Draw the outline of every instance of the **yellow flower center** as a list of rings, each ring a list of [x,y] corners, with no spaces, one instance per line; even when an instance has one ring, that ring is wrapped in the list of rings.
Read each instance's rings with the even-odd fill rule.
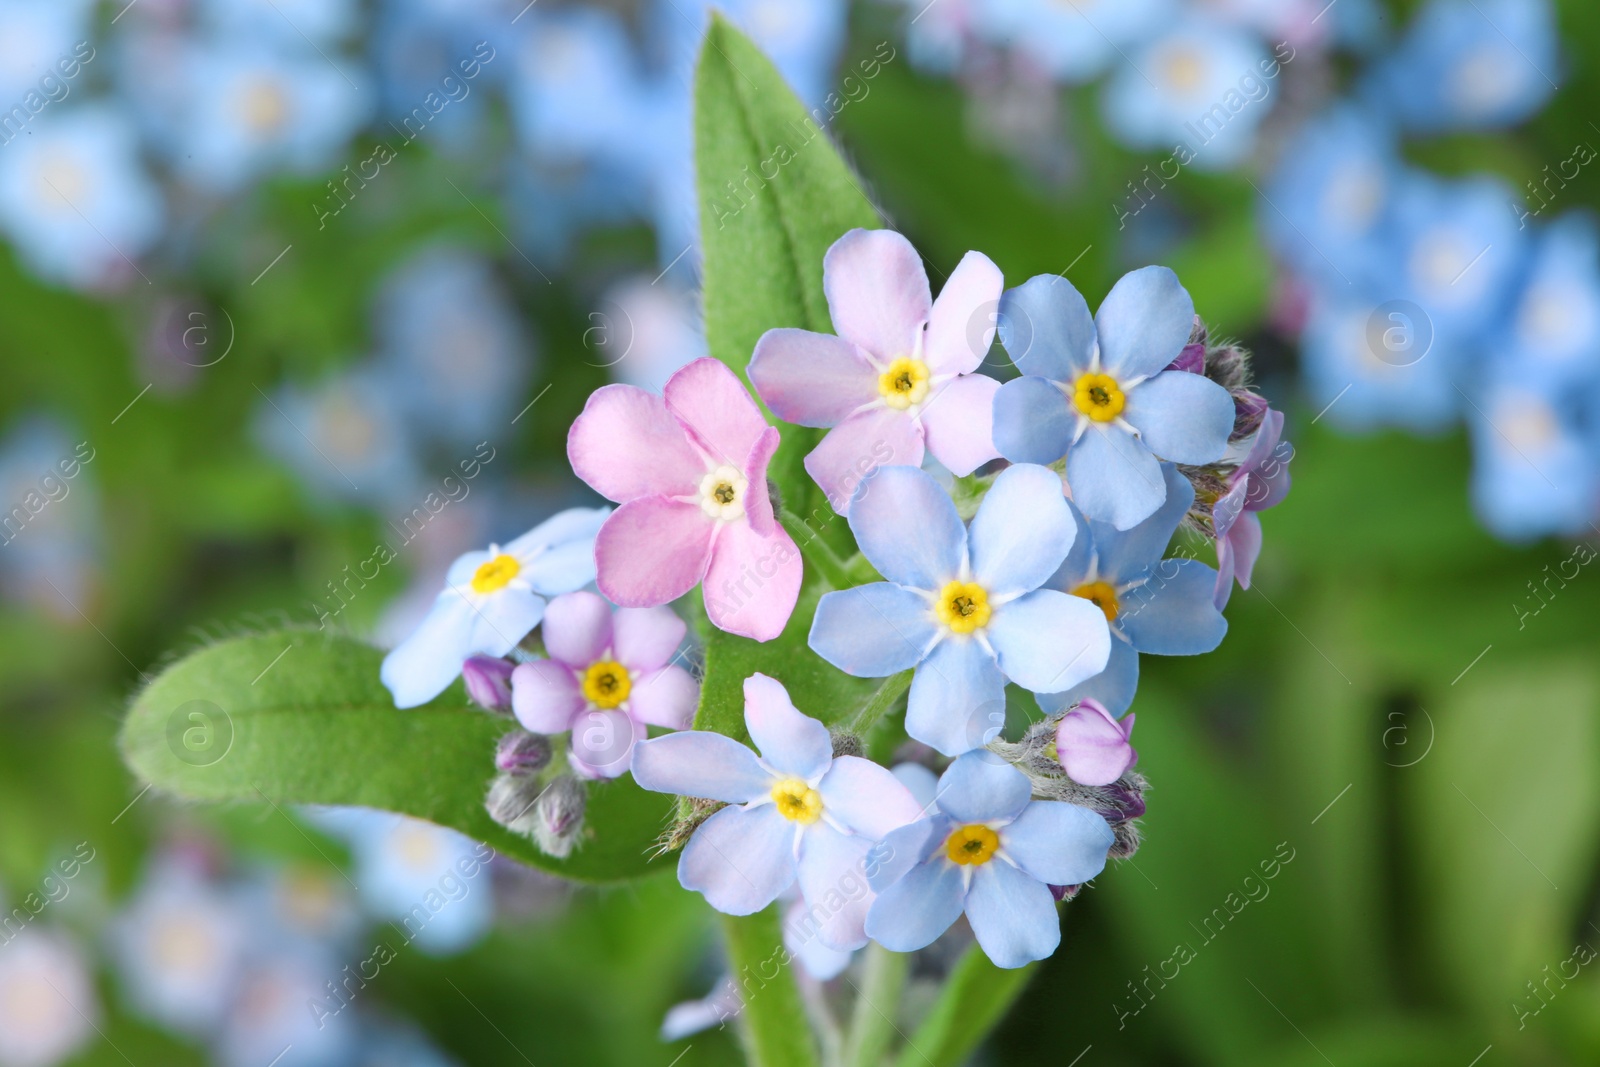
[[[582,685],[583,694],[587,700],[599,708],[608,710],[616,708],[629,698],[631,690],[631,677],[626,667],[615,661],[603,660],[591,664],[586,670]]]
[[[935,612],[940,622],[954,632],[960,634],[969,634],[985,626],[990,619],[991,611],[985,590],[977,584],[970,582],[952,581],[943,588],[935,604]]]
[[[994,830],[981,824],[968,824],[957,829],[947,838],[946,849],[948,858],[956,864],[977,866],[988,862],[999,848],[999,837]]]
[[[481,594],[493,593],[505,587],[520,573],[520,565],[516,559],[503,553],[478,566],[471,580],[471,586],[474,591]]]
[[[921,360],[908,357],[901,357],[894,360],[879,378],[879,390],[889,407],[899,410],[904,410],[923,401],[928,393],[930,373],[928,366]]]
[[[1095,422],[1109,422],[1116,418],[1124,408],[1126,399],[1116,380],[1105,374],[1091,372],[1083,375],[1076,381],[1073,399],[1078,410]]]
[[[771,795],[780,814],[789,820],[806,825],[816,822],[822,815],[823,803],[820,794],[802,779],[789,778],[780,781],[771,789]]]
[[[1073,595],[1090,601],[1103,611],[1108,622],[1115,621],[1119,613],[1119,604],[1115,589],[1108,582],[1096,581],[1083,584],[1071,591]]]

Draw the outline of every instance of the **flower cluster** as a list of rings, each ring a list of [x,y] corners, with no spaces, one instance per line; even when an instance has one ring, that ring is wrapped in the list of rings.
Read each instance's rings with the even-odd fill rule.
[[[772,462],[786,431],[771,425],[735,371],[712,357],[689,362],[656,394],[626,383],[597,389],[568,433],[572,470],[617,508],[563,513],[508,545],[460,557],[428,621],[385,660],[384,677],[402,707],[433,698],[461,671],[476,702],[519,721],[498,747],[491,816],[560,858],[583,846],[588,783],[630,774],[639,787],[687,798],[665,847],[682,846],[678,878],[720,911],[744,916],[785,898],[793,953],[824,972],[871,939],[896,952],[924,948],[962,916],[994,962],[1012,968],[1052,953],[1059,939],[1055,905],[1137,844],[1144,787],[1130,739],[1140,654],[1191,655],[1215,649],[1228,628],[1221,611],[1235,580],[1247,586],[1261,539],[1258,515],[1289,488],[1279,454],[1283,419],[1249,388],[1245,353],[1211,343],[1173,272],[1149,266],[1119,280],[1096,314],[1062,277],[1037,277],[1008,292],[994,262],[971,251],[934,300],[918,252],[896,232],[854,230],[838,240],[824,259],[824,288],[836,334],[774,328],[758,341],[748,370],[758,395],[781,420],[821,430],[802,467],[847,525],[860,555],[845,561],[782,498],[810,487],[782,484]],[[700,587],[708,641],[777,642],[771,668],[742,677],[745,742],[694,724],[700,684],[679,660],[689,629],[669,606]],[[945,763],[935,788],[912,790],[921,767],[898,774],[864,756],[869,728],[905,692],[904,734]],[[788,687],[827,669],[886,681],[836,736],[818,715],[850,709],[796,707]],[[1029,693],[1043,715],[1017,742],[1006,740],[1008,688]],[[1166,556],[1179,527],[1215,540],[1220,572],[1184,549]],[[1003,384],[979,370],[996,334],[1022,375]],[[817,594],[808,618],[794,618],[804,587]],[[729,720],[721,705],[697,723]]]

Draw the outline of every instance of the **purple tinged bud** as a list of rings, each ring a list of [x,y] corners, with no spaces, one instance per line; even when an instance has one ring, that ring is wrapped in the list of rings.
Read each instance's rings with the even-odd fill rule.
[[[1110,803],[1108,807],[1098,812],[1110,822],[1116,823],[1141,817],[1146,813],[1146,803],[1140,790],[1125,788],[1119,784],[1115,783],[1099,790]]]
[[[1137,760],[1137,754],[1129,742],[1136,715],[1129,713],[1119,721],[1096,701],[1086,698],[1063,717],[1056,729],[1057,760],[1073,781],[1090,786],[1107,786],[1117,781]]]
[[[474,702],[489,711],[505,714],[511,711],[511,675],[515,665],[506,659],[484,656],[474,656],[463,663],[462,675],[469,695]]]
[[[583,830],[587,793],[585,784],[571,775],[563,775],[550,783],[539,798],[534,808],[533,840],[542,851],[558,859],[565,859],[577,844]]]
[[[507,774],[519,777],[535,774],[549,764],[552,752],[550,742],[545,736],[518,729],[505,734],[498,742],[495,759],[497,769]]]
[[[1056,901],[1060,902],[1065,900],[1069,901],[1076,897],[1081,889],[1081,884],[1076,884],[1064,886],[1052,885],[1048,887]]]
[[[1204,343],[1191,343],[1184,347],[1176,359],[1164,369],[1169,370],[1174,370],[1204,375],[1205,371],[1205,357],[1206,349]]]
[[[534,835],[536,822],[535,809],[541,794],[540,786],[535,779],[501,774],[496,777],[491,786],[485,801],[485,808],[495,822],[517,833],[530,837]]]
[[[1260,427],[1269,407],[1268,402],[1265,398],[1249,390],[1241,390],[1233,393],[1236,414],[1234,428],[1231,435],[1231,440],[1240,440],[1256,433]]]

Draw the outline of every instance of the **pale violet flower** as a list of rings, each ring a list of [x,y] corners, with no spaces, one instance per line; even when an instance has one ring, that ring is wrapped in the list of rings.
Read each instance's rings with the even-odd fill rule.
[[[949,497],[929,474],[911,466],[884,467],[862,484],[848,519],[863,554],[887,581],[824,594],[818,605],[809,638],[811,648],[833,665],[857,677],[882,677],[915,668],[905,720],[909,735],[953,757],[993,740],[1004,720],[1004,685],[1008,679],[1037,693],[1061,692],[1103,670],[1112,645],[1105,617],[1091,602],[1042,587],[1064,560],[1078,532],[1056,474],[1044,467],[1023,464],[1001,471],[967,528]]]
[[[986,752],[971,752],[955,760],[940,779],[934,810],[925,818],[888,834],[874,852],[870,882],[879,895],[869,912],[865,929],[870,937],[892,951],[909,952],[929,945],[965,913],[981,948],[997,966],[1011,969],[1050,955],[1060,942],[1059,918],[1051,886],[1079,885],[1100,874],[1115,836],[1105,819],[1090,809],[1060,801],[1033,800],[1030,781],[1023,773]]]
[[[808,910],[797,937],[815,936],[832,949],[849,950],[865,945],[864,921],[873,896],[867,886],[865,858],[873,843],[921,814],[913,795],[886,769],[858,756],[834,756],[828,727],[796,710],[782,684],[758,672],[745,680],[745,723],[759,754],[726,735],[704,731],[682,731],[639,742],[634,748],[632,775],[645,789],[722,801],[727,805],[701,824],[682,851],[678,872],[683,887],[703,894],[712,907],[727,914],[748,915],[765,908],[797,881]]]
[[[1262,545],[1262,529],[1258,513],[1275,506],[1287,496],[1291,481],[1288,464],[1293,452],[1292,446],[1282,439],[1284,414],[1268,408],[1241,464],[1227,478],[1228,492],[1212,506],[1218,563],[1214,601],[1220,611],[1226,604],[1236,578],[1241,588],[1249,588],[1255,563]]]
[[[968,252],[934,301],[920,256],[906,238],[892,231],[856,229],[834,242],[824,258],[824,287],[836,336],[792,328],[769,329],[757,343],[748,371],[757,392],[780,419],[803,426],[832,428],[805,460],[805,467],[839,512],[848,512],[854,491],[871,471],[883,465],[921,465],[926,450],[957,475],[966,475],[988,460],[996,458],[991,423],[997,381],[976,372],[992,341],[1003,281],[999,269],[982,253]]]
[[[465,660],[474,655],[505,656],[542,620],[547,597],[580,589],[595,579],[594,537],[611,510],[575,508],[560,513],[507,544],[458,556],[446,575],[446,586],[414,633],[385,657],[380,676],[400,708],[417,706],[442,693],[460,673]]]
[[[591,778],[615,778],[628,770],[633,744],[646,736],[648,725],[680,730],[691,725],[700,687],[686,669],[672,662],[686,633],[686,624],[668,607],[614,609],[596,594],[578,591],[555,598],[547,607],[541,633],[548,658],[519,664],[512,673],[512,708],[524,728],[539,734],[572,733],[568,755],[576,770]]]
[[[12,1067],[52,1067],[70,1057],[95,1036],[100,1009],[91,971],[80,949],[67,936],[52,929],[31,926],[24,928],[0,947],[0,1063]]]
[[[1092,318],[1085,300],[1071,283],[1056,275],[1039,276],[1006,293],[1001,306],[1001,340],[1024,376],[1003,385],[994,400],[995,441],[1002,455],[1014,462],[1050,464],[1066,456],[1066,477],[1074,502],[1087,517],[1127,530],[1157,510],[1167,495],[1159,461],[1201,465],[1223,459],[1234,423],[1235,406],[1226,389],[1201,375],[1168,369],[1187,344],[1194,322],[1194,303],[1173,272],[1162,267],[1144,267],[1120,278]]]

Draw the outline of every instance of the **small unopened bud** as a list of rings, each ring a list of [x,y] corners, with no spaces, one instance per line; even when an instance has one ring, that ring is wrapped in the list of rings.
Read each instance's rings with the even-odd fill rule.
[[[534,808],[533,840],[542,851],[558,859],[567,857],[577,845],[583,829],[587,794],[586,786],[576,777],[564,775],[551,782],[540,796]]]
[[[498,742],[495,759],[497,769],[511,776],[525,776],[535,774],[549,764],[552,752],[549,740],[545,736],[518,729],[505,734]]]
[[[1082,888],[1081,884],[1075,884],[1066,886],[1052,885],[1048,887],[1057,902],[1064,901],[1069,901],[1075,898]]]
[[[1205,371],[1205,345],[1201,343],[1192,343],[1184,347],[1176,359],[1164,369],[1180,371],[1204,375]]]
[[[840,730],[831,733],[833,753],[834,759],[843,756],[862,756],[864,752],[864,747],[861,737],[851,732]]]
[[[517,833],[530,837],[534,835],[536,819],[535,810],[541,791],[536,779],[501,774],[494,779],[485,801],[485,808],[495,822]]]
[[[476,703],[487,710],[502,714],[509,713],[511,708],[511,675],[515,665],[501,657],[475,656],[463,662],[462,674],[469,696]]]
[[[1235,409],[1235,424],[1229,439],[1237,441],[1253,435],[1258,431],[1269,408],[1268,400],[1249,390],[1241,390],[1233,393]]]

